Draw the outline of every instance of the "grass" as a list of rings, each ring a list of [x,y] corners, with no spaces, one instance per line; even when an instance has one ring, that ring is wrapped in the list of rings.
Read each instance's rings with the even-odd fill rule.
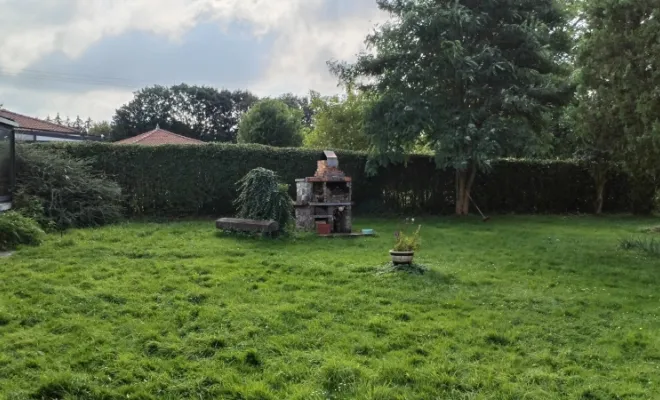
[[[23,248],[0,264],[0,399],[382,399],[660,399],[660,264],[642,253],[622,251],[617,244],[620,238],[637,232],[650,221],[625,218],[498,217],[485,224],[477,220],[433,219],[422,220],[423,245],[415,259],[423,267],[411,272],[395,272],[386,266],[398,223],[379,220],[357,220],[360,227],[375,228],[379,238],[325,239],[310,237],[274,241],[216,236],[212,222],[186,222],[167,224],[136,223],[51,236],[40,248]]]
[[[638,250],[644,252],[650,256],[654,256],[660,259],[660,240],[654,237],[644,236],[632,236],[634,237],[625,238],[621,239],[620,244],[621,248],[625,250]]]
[[[660,225],[658,225],[656,226],[646,227],[642,228],[642,230],[641,231],[645,233],[653,233],[660,234]]]

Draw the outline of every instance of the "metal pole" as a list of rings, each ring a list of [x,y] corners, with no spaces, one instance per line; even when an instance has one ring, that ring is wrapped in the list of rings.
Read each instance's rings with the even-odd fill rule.
[[[15,188],[16,182],[16,166],[15,137],[15,130],[12,126],[10,129],[10,162],[11,166],[10,173],[10,187],[9,191],[10,197],[10,202],[13,203],[13,196]]]

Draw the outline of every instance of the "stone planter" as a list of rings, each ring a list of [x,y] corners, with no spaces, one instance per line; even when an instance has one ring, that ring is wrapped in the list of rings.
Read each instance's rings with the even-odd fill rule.
[[[390,250],[390,254],[392,259],[393,264],[398,265],[408,264],[412,264],[414,256],[414,251],[398,251]]]

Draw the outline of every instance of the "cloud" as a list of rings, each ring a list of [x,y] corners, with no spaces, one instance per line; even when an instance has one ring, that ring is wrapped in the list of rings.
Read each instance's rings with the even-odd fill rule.
[[[256,93],[267,94],[279,93],[287,91],[302,94],[311,89],[324,93],[337,92],[337,79],[330,74],[326,62],[333,59],[352,61],[364,47],[363,43],[366,35],[373,29],[375,23],[382,21],[385,16],[373,6],[354,14],[331,19],[315,18],[291,21],[289,26],[278,38],[274,45],[271,61],[264,75],[254,86]],[[335,9],[335,13],[341,14],[343,10]]]
[[[72,58],[78,57],[89,47],[104,37],[118,35],[130,31],[147,31],[175,40],[202,20],[211,20],[225,25],[235,20],[247,22],[252,26],[255,34],[262,35],[282,25],[282,21],[290,19],[301,11],[322,4],[321,0],[115,0],[64,0],[56,2],[46,2],[35,0],[4,0],[1,4],[3,11],[0,15],[0,25],[2,29],[0,37],[0,66],[13,71],[28,67],[43,56],[58,51]],[[53,14],[67,18],[52,18]]]
[[[96,121],[109,119],[114,111],[118,106],[127,102],[132,98],[132,90],[110,89],[93,89],[82,93],[61,91],[62,92],[45,92],[33,89],[29,90],[13,88],[0,88],[0,103],[12,111],[22,113],[33,117],[44,118],[48,116],[54,117],[57,113],[61,113],[62,118],[70,117],[74,120],[77,115],[84,119],[89,117]],[[11,98],[11,102],[6,101]]]
[[[336,92],[336,79],[330,75],[325,64],[328,59],[351,59],[361,49],[364,38],[376,22],[385,17],[377,8],[374,0],[61,0],[57,1],[29,0],[0,0],[0,102],[25,105],[23,112],[34,114],[56,109],[69,114],[100,115],[107,119],[121,103],[112,103],[124,98],[124,94],[147,84],[180,82],[209,84],[220,87],[249,89],[260,95],[274,95],[285,92],[305,93],[310,89],[326,92]],[[205,54],[203,46],[197,45],[194,51],[190,49],[190,33],[211,24],[219,27],[228,37],[242,36],[242,41],[232,39],[208,48],[213,50]],[[168,62],[145,67],[145,54],[152,48],[126,45],[137,35],[146,35],[158,41],[161,53],[153,57]],[[220,51],[220,46],[234,46],[238,45],[258,56],[223,59],[229,53]],[[231,67],[214,69],[220,71],[215,79],[206,64],[214,65],[220,62],[235,63]],[[57,66],[57,74],[74,74],[72,79],[62,79],[56,84],[48,84],[48,79],[55,81],[52,65]],[[102,85],[99,79],[91,85],[94,76],[117,78]],[[113,55],[112,62],[102,63],[105,53]],[[75,78],[90,85],[70,84]],[[27,83],[38,73],[40,82]],[[217,41],[218,37],[210,34],[205,40]],[[112,82],[123,82],[122,87],[113,87]],[[86,100],[75,101],[75,96]]]

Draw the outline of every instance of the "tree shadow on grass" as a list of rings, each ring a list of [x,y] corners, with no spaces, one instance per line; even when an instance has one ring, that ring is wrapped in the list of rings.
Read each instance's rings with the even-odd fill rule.
[[[287,241],[291,239],[291,236],[286,234],[281,233],[273,234],[268,234],[257,232],[230,231],[226,230],[218,230],[213,234],[218,238],[231,238],[241,240],[257,241],[261,240],[276,241]]]
[[[376,268],[376,275],[393,274],[424,275],[428,279],[437,283],[446,284],[456,284],[459,280],[455,275],[450,273],[444,273],[430,268],[423,264],[404,264],[396,265],[391,262],[388,262]]]

